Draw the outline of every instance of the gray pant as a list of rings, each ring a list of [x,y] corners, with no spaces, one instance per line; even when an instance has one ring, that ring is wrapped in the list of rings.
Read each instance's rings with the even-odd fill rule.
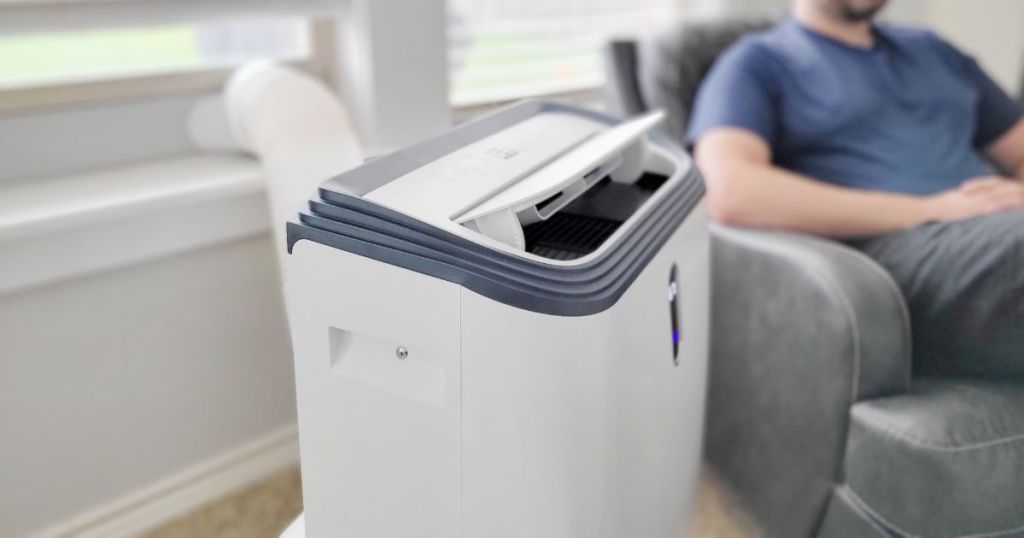
[[[950,223],[930,223],[911,230],[850,242],[887,269],[901,289],[910,309],[913,338],[915,372],[929,374],[948,374],[999,377],[1005,376],[1024,377],[1024,211],[1015,211]]]

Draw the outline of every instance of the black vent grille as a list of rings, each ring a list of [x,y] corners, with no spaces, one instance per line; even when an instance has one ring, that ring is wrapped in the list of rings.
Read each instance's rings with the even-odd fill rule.
[[[561,213],[556,213],[547,220],[532,224],[524,228],[527,251],[538,256],[558,260],[571,260],[579,258],[595,250],[616,231],[621,222],[601,218]]]

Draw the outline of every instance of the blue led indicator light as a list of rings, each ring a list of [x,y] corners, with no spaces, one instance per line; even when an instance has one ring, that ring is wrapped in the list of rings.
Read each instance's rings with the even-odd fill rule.
[[[672,341],[673,362],[677,367],[679,363],[679,346],[681,338],[680,332],[680,324],[678,303],[680,290],[677,281],[677,269],[674,264],[670,269],[669,280],[667,289],[669,312],[669,318]]]

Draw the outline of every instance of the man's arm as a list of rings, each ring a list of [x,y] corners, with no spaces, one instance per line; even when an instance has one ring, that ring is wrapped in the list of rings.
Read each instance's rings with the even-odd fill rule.
[[[977,118],[973,142],[976,147],[1018,179],[1024,179],[1024,114],[1020,103],[1006,92],[998,83],[990,77],[976,60],[934,34],[939,50],[944,50],[952,57],[959,61],[962,70],[960,74],[962,79],[972,86],[977,92],[976,112]]]
[[[987,155],[1018,179],[1024,180],[1024,118],[1014,124],[1011,128],[992,143],[986,150]]]
[[[789,172],[772,165],[770,147],[759,135],[741,128],[722,127],[710,130],[698,140],[695,150],[696,162],[706,178],[710,212],[714,219],[731,225],[785,229],[835,237],[850,237],[874,235],[910,228],[931,220],[957,220],[977,215],[1024,207],[1024,186],[1017,183],[986,178],[971,182],[971,188],[957,189],[926,197],[844,188]]]

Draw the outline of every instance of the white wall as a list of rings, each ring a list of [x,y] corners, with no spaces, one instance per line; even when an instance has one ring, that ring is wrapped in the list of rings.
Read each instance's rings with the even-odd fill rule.
[[[190,465],[295,421],[291,355],[279,289],[277,265],[269,235],[262,236],[0,297],[0,536],[21,536],[107,502]]]

